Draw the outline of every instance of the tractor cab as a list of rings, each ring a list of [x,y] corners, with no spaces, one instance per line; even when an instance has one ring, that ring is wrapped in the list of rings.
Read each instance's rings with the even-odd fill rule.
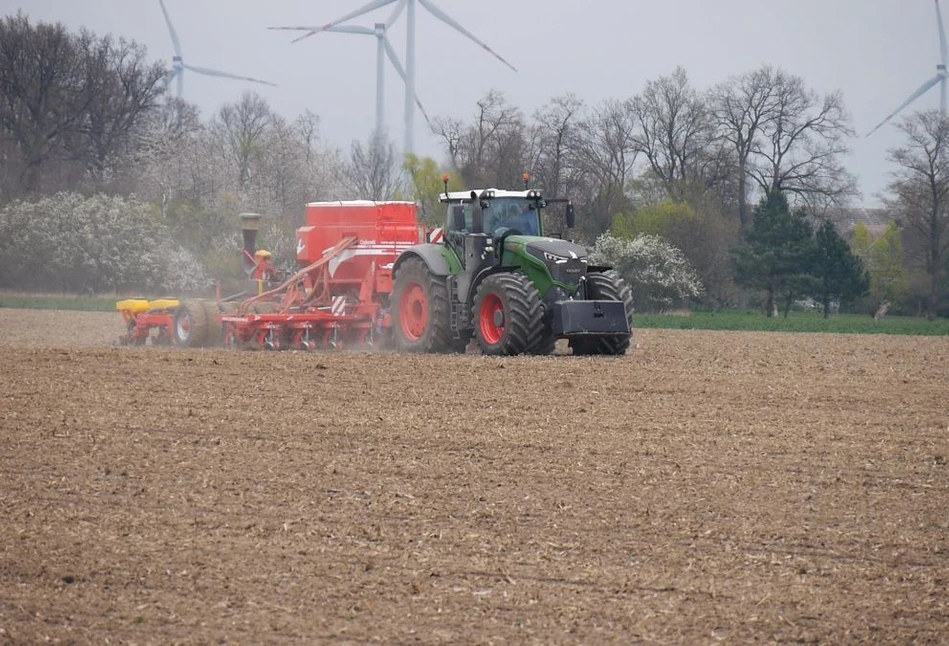
[[[475,191],[466,192],[462,191],[445,193],[440,196],[440,201],[448,204],[448,215],[447,228],[449,232],[476,233],[486,233],[497,237],[514,228],[520,235],[543,236],[541,210],[546,204],[538,190],[515,191],[487,189],[479,193]],[[475,209],[476,205],[482,210],[481,230],[475,230]]]
[[[445,192],[440,197],[440,201],[448,204],[445,243],[456,252],[467,270],[473,269],[473,265],[487,266],[504,262],[503,255],[504,241],[511,236],[543,237],[542,208],[546,205],[540,192],[535,190],[513,191],[490,188],[482,191]]]
[[[531,236],[543,236],[543,229],[541,217],[542,199],[539,191],[503,191],[495,189],[488,189],[481,192],[476,199],[471,197],[471,193],[455,192],[442,196],[441,201],[449,203],[447,228],[450,234],[484,233],[497,238],[508,232]],[[475,201],[480,206],[482,213],[482,230],[476,232],[474,220]]]

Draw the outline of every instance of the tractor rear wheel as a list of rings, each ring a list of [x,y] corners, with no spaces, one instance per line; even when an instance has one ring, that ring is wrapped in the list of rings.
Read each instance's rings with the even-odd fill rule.
[[[500,273],[486,277],[479,286],[474,300],[473,317],[476,337],[483,353],[489,355],[515,355],[530,352],[544,336],[544,330],[540,297],[532,282],[524,275],[517,273]]]
[[[174,339],[176,344],[186,347],[193,348],[202,347],[206,345],[209,338],[209,328],[208,311],[201,301],[183,301],[178,309],[174,321]]]
[[[610,270],[600,273],[589,273],[586,277],[586,295],[589,300],[611,300],[623,302],[627,321],[632,331],[633,300],[630,289],[624,279],[615,270]],[[571,340],[569,344],[575,355],[624,355],[630,346],[631,333],[623,336],[611,336],[586,338]]]
[[[409,258],[399,268],[395,279],[391,301],[392,329],[397,350],[404,352],[431,353],[444,353],[457,351],[457,344],[452,337],[450,326],[450,308],[448,290],[444,278],[434,275],[420,258]]]

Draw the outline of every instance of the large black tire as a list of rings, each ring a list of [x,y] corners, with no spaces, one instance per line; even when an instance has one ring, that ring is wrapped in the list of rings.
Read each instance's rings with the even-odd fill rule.
[[[478,287],[473,306],[473,319],[476,338],[483,353],[489,355],[514,355],[532,352],[545,333],[542,317],[542,309],[539,294],[530,280],[521,273],[500,273],[486,277]]]
[[[398,270],[394,283],[391,304],[393,338],[397,351],[420,353],[445,353],[458,351],[459,342],[452,338],[450,326],[450,307],[447,287],[444,277],[435,276],[420,258],[410,258],[405,261]]]
[[[208,347],[218,347],[223,345],[223,337],[224,335],[223,324],[220,319],[220,312],[217,303],[212,301],[200,301],[205,310],[208,323],[208,334],[205,342]]]
[[[541,356],[542,355],[549,355],[553,353],[555,349],[557,340],[550,329],[545,328],[532,346],[527,350],[528,354]]]
[[[209,327],[208,312],[201,301],[184,301],[179,306],[175,316],[173,333],[175,344],[191,348],[204,347],[209,339]]]
[[[631,292],[624,279],[615,270],[610,270],[600,273],[589,273],[586,277],[586,295],[589,300],[613,300],[623,302],[627,321],[632,329],[633,302]],[[631,344],[631,334],[622,336],[598,337],[571,340],[569,344],[575,355],[624,355]]]

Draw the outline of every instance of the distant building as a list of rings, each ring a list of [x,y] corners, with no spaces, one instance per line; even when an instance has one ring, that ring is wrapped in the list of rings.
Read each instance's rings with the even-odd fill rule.
[[[853,230],[859,224],[863,224],[870,234],[872,238],[876,238],[883,234],[890,223],[895,221],[900,228],[902,224],[894,217],[889,209],[881,208],[830,208],[824,214],[835,226],[840,235],[848,240],[852,237]]]

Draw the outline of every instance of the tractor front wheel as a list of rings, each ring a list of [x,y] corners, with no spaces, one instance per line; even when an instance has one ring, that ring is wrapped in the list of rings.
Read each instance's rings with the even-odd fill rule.
[[[489,355],[514,355],[530,352],[544,335],[543,314],[539,295],[535,287],[525,275],[514,273],[499,273],[487,277],[479,285],[473,307],[473,318],[476,337],[483,353]]]
[[[431,353],[442,353],[457,351],[450,329],[450,306],[447,286],[443,277],[435,276],[420,258],[408,258],[398,269],[393,287],[391,312],[393,336],[397,350],[404,352]]]

